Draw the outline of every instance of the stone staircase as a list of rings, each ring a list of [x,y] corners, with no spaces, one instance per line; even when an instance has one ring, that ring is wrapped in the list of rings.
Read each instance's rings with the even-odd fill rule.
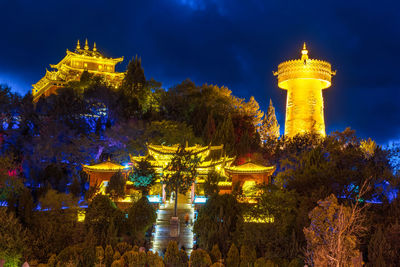
[[[152,250],[163,256],[166,249],[168,245],[169,241],[174,240],[178,243],[178,248],[184,247],[187,253],[190,254],[193,248],[193,238],[192,225],[190,222],[194,222],[194,210],[192,206],[190,198],[190,194],[185,195],[179,194],[178,199],[177,215],[180,221],[180,234],[176,237],[171,237],[170,234],[171,226],[170,221],[174,214],[174,200],[167,201],[165,204],[161,205],[157,213],[157,218],[155,230],[152,237]],[[186,214],[189,214],[189,224],[187,226],[184,218]]]

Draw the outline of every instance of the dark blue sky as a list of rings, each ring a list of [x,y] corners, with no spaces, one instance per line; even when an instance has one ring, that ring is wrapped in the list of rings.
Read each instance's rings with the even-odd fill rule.
[[[286,92],[277,87],[276,80],[272,73],[283,60],[299,58],[302,42],[307,41],[310,57],[329,61],[337,72],[332,87],[324,91],[327,132],[342,130],[348,126],[356,130],[359,137],[371,137],[381,144],[400,139],[400,14],[400,3],[396,1],[355,1],[239,0],[161,0],[121,1],[115,0],[79,1],[42,1],[0,0],[0,35],[0,83],[7,83],[23,95],[44,75],[46,68],[62,59],[67,48],[73,51],[77,39],[89,38],[90,46],[96,41],[98,49],[106,55],[114,57],[124,56],[125,60],[118,68],[123,71],[130,58],[136,54],[141,56],[146,75],[160,81],[167,88],[188,78],[199,84],[206,83],[228,86],[236,96],[248,98],[253,95],[265,111],[270,97],[274,101],[282,130],[284,126]]]

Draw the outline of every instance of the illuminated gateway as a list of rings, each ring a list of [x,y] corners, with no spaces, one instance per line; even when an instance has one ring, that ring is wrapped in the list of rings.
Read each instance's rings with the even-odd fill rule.
[[[115,65],[118,63],[123,61],[123,57],[117,58],[108,58],[102,55],[97,49],[95,42],[92,50],[89,49],[88,41],[86,40],[84,48],[82,50],[78,39],[76,48],[74,52],[68,50],[66,51],[67,55],[56,65],[49,65],[53,70],[50,71],[46,69],[45,76],[39,80],[36,84],[33,84],[32,93],[34,102],[37,102],[42,95],[46,97],[56,92],[57,89],[64,86],[69,82],[74,81],[78,81],[84,71],[88,71],[89,73],[102,76],[107,84],[113,87],[118,87],[121,83],[124,77],[124,73],[115,72]]]
[[[325,137],[324,107],[322,90],[331,87],[331,77],[336,74],[331,69],[331,64],[325,61],[314,59],[309,59],[305,42],[301,54],[301,59],[291,60],[279,64],[278,69],[274,74],[278,79],[278,86],[283,89],[287,90],[286,120],[285,123],[285,136],[292,137],[298,134],[311,133],[319,134]]]
[[[192,203],[196,198],[200,198],[204,197],[204,187],[205,179],[210,171],[215,171],[222,175],[226,180],[218,183],[220,194],[231,193],[236,183],[243,190],[243,194],[249,188],[257,184],[270,183],[272,174],[275,170],[275,166],[264,166],[254,163],[248,162],[238,166],[232,166],[234,158],[223,155],[223,146],[199,146],[201,145],[189,146],[185,145],[185,150],[190,151],[192,155],[196,155],[200,160],[197,170],[197,175],[195,181],[192,185],[190,192]],[[161,175],[166,171],[163,169],[167,166],[178,151],[179,145],[172,145],[170,146],[147,144],[147,156],[131,156],[131,162],[134,168],[142,159],[148,160],[156,172]],[[133,170],[129,168],[109,161],[91,166],[83,165],[83,169],[89,176],[90,186],[98,185],[101,193],[105,193],[105,187],[113,174],[119,171],[126,177],[127,173]],[[165,184],[163,186],[158,178],[155,185],[150,190],[149,194],[152,199],[158,199],[157,201],[166,202]],[[127,181],[126,186],[126,195],[125,199],[121,199],[120,202],[130,202],[136,190],[131,181]]]

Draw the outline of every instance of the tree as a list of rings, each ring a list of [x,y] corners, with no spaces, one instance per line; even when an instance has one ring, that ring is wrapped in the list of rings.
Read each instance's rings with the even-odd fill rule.
[[[105,266],[103,265],[104,255],[104,250],[102,246],[97,246],[95,247],[96,257],[96,266]]]
[[[212,262],[218,262],[222,259],[222,255],[217,244],[215,244],[212,248],[211,252],[210,255],[211,253]]]
[[[240,256],[240,266],[243,267],[253,266],[253,265],[256,260],[256,252],[253,248],[252,250],[248,245],[243,245],[242,247],[241,245]]]
[[[175,200],[174,215],[176,218],[177,214],[178,193],[185,194],[193,183],[195,179],[197,171],[197,167],[199,163],[199,158],[195,155],[186,149],[184,145],[179,145],[179,146],[175,155],[170,162],[163,171],[166,175],[162,177],[162,182],[166,184],[166,189],[170,192],[175,192]]]
[[[243,221],[242,213],[242,209],[236,198],[231,195],[226,194],[222,195],[215,195],[208,199],[207,203],[199,210],[198,218],[195,222],[193,230],[197,237],[199,246],[207,250],[211,250],[213,245],[218,244],[219,248],[221,248],[222,254],[226,255],[229,248],[229,246],[236,237],[239,232],[240,227]]]
[[[129,176],[129,180],[133,182],[134,186],[138,188],[142,191],[142,196],[143,196],[147,195],[148,191],[153,184],[154,184],[157,177],[157,175],[155,171],[150,162],[146,159],[142,159],[142,160],[138,162],[134,169],[134,170]]]
[[[254,128],[258,129],[261,125],[264,114],[259,108],[259,104],[258,103],[253,96],[251,96],[248,102],[244,103],[242,109],[240,109],[240,112],[243,112],[245,116],[250,117],[252,121]]]
[[[5,264],[6,267],[18,266],[20,263],[24,255],[27,248],[27,230],[21,225],[16,217],[11,213],[7,213],[5,207],[0,207],[0,260],[3,259],[6,261]]]
[[[280,135],[280,127],[276,118],[275,112],[275,108],[274,107],[271,99],[270,98],[270,103],[267,112],[262,121],[262,124],[260,128],[260,132],[261,140],[264,142],[270,139],[276,140]]]
[[[159,256],[157,252],[155,253],[151,252],[153,251],[148,251],[147,254],[147,262],[148,266],[160,267],[164,267],[164,265],[162,257]]]
[[[387,243],[386,238],[383,232],[382,225],[378,226],[375,232],[372,236],[369,243],[368,248],[368,262],[370,266],[382,267],[387,266],[386,261],[386,254],[390,249],[390,245]]]
[[[76,204],[71,195],[57,192],[56,190],[50,189],[45,194],[39,197],[39,206],[41,210],[34,211],[31,221],[30,228],[32,234],[30,242],[32,245],[32,252],[36,259],[43,261],[48,259],[48,255],[53,254],[59,254],[63,249],[76,243],[81,242],[84,236],[81,231],[80,224],[77,220],[77,213]]]
[[[223,180],[223,176],[214,170],[210,170],[205,179],[204,188],[204,192],[206,196],[211,196],[215,194],[218,194],[219,190],[219,188],[218,183]]]
[[[105,249],[104,257],[105,265],[106,267],[110,267],[113,261],[113,257],[114,253],[113,249],[111,245],[107,245]]]
[[[18,165],[16,164],[15,159],[13,155],[4,155],[0,157],[0,201],[6,201],[11,202],[8,200],[15,199],[15,201],[23,191],[24,187],[22,180],[18,175]],[[9,208],[11,208],[11,203],[8,204]]]
[[[57,256],[56,254],[52,254],[49,258],[47,262],[47,266],[50,267],[56,267],[57,261]]]
[[[210,256],[208,254],[205,250],[201,249],[197,249],[192,251],[190,259],[190,266],[195,267],[207,267],[211,265],[212,263]]]
[[[174,241],[170,241],[168,244],[167,249],[164,256],[164,261],[167,267],[180,266],[181,266],[181,259],[180,257],[177,243]]]
[[[262,258],[258,258],[254,263],[254,267],[266,267],[266,261],[265,259],[261,257]]]
[[[273,262],[273,261],[269,259],[266,261],[266,265],[264,266],[269,267],[278,267],[278,265]]]
[[[236,246],[235,246],[233,242],[232,244],[227,255],[226,262],[226,266],[229,267],[239,267],[240,261],[240,257],[239,252]]]
[[[350,266],[352,263],[352,259],[358,255],[357,246],[358,242],[357,236],[361,234],[365,229],[363,225],[363,217],[359,203],[359,198],[355,200],[355,204],[351,207],[338,204],[337,198],[333,194],[323,200],[319,201],[317,206],[308,214],[311,221],[310,226],[304,229],[304,233],[307,241],[306,259],[308,263],[317,266]],[[360,195],[364,192],[361,188]]]
[[[75,177],[73,180],[73,181],[69,187],[69,190],[72,195],[77,198],[81,197],[80,196],[81,188],[81,186],[77,178]]]
[[[127,67],[127,72],[125,76],[120,89],[121,93],[121,104],[126,117],[138,114],[135,113],[139,110],[142,115],[147,112],[154,107],[154,100],[152,97],[152,91],[160,87],[160,83],[157,82],[152,79],[146,80],[145,74],[141,64],[141,59],[136,56],[129,63]]]
[[[103,195],[97,195],[92,201],[89,205],[86,213],[85,220],[85,225],[87,230],[92,229],[95,236],[99,244],[105,245],[108,238],[111,238],[107,235],[109,226],[113,223],[118,231],[121,227],[120,221],[126,217],[124,215],[107,196]]]
[[[234,128],[231,115],[227,114],[225,118],[222,122],[222,123],[218,124],[216,131],[213,137],[212,143],[218,145],[223,144],[224,146],[225,151],[228,155],[232,155],[234,153],[235,145],[235,139]]]
[[[143,238],[145,233],[155,222],[157,217],[155,209],[151,205],[145,196],[131,206],[128,211],[128,223],[131,230],[132,235],[136,237]]]
[[[116,246],[116,252],[118,251],[120,255],[122,255],[126,252],[132,250],[132,245],[131,245],[126,242],[119,242]]]
[[[117,199],[125,196],[125,185],[126,181],[121,172],[116,172],[116,173],[112,175],[108,184],[106,188],[106,193],[110,194],[111,198],[115,201],[119,200]]]
[[[76,246],[67,246],[58,254],[57,259],[57,266],[78,266],[81,250]]]
[[[189,260],[188,255],[185,250],[181,249],[180,248],[179,253],[180,259],[182,266],[188,266],[188,264]]]
[[[295,230],[297,226],[296,221],[298,210],[297,206],[299,202],[295,191],[289,191],[284,188],[280,188],[273,184],[263,185],[258,187],[259,194],[257,204],[247,208],[243,216],[253,219],[255,221],[259,220],[267,223],[245,223],[241,229],[240,242],[243,245],[252,244],[259,255],[263,255],[269,258],[275,257],[291,259],[301,254],[300,246],[295,246],[302,240],[296,234]]]
[[[203,134],[203,138],[206,144],[211,143],[213,139],[213,137],[216,131],[216,126],[215,121],[213,117],[213,112],[211,111],[208,115],[207,121],[205,126]]]
[[[193,132],[193,128],[185,122],[180,122],[168,120],[163,120],[159,121],[152,121],[147,127],[144,133],[144,137],[149,143],[156,144],[182,144],[186,142],[189,144],[202,144],[202,140],[196,136]]]

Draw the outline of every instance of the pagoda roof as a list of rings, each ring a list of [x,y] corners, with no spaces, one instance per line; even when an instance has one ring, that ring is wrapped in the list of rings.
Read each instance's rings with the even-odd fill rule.
[[[82,164],[83,170],[87,171],[96,172],[109,172],[126,171],[130,169],[130,166],[125,166],[115,163],[112,162],[108,160],[108,161],[103,162],[93,165],[86,165]]]
[[[90,61],[97,62],[101,61],[111,63],[115,65],[116,64],[123,61],[124,57],[116,58],[108,58],[103,56],[98,52],[82,50],[85,52],[80,52],[76,50],[75,52],[70,51],[67,49],[66,53],[68,54],[57,64],[50,64],[50,67],[53,68],[57,69],[61,67],[65,62],[72,58],[80,58],[86,61]]]
[[[178,151],[179,145],[180,144],[176,144],[171,146],[158,145],[148,144],[148,148],[149,152],[152,152],[158,154],[170,154],[170,155],[174,154]],[[186,147],[185,146],[185,150],[190,152],[194,154],[197,154],[213,150],[221,150],[223,147],[223,145],[217,146],[208,146],[194,145],[196,146]]]
[[[266,166],[251,162],[248,162],[241,165],[235,166],[229,166],[225,167],[225,171],[229,173],[236,174],[243,174],[262,173],[267,173],[272,174],[275,170],[276,166]]]

